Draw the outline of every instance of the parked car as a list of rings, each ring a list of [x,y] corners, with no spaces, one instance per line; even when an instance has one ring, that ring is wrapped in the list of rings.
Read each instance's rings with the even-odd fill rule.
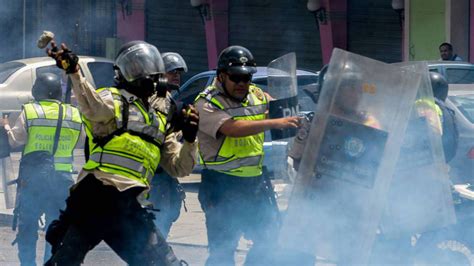
[[[474,84],[474,65],[467,62],[453,61],[428,61],[429,71],[437,72],[443,75],[447,80],[449,84]]]
[[[446,103],[448,107],[454,110],[459,133],[459,138],[457,151],[455,156],[450,163],[450,174],[455,183],[474,183],[474,88],[472,84],[470,89],[465,86],[450,86],[449,94]]]
[[[275,179],[287,179],[289,169],[293,170],[287,166],[287,140],[275,141],[271,140],[270,132],[265,132],[264,152],[265,150],[264,164],[270,172],[271,177]],[[205,88],[211,84],[216,75],[216,70],[199,73],[184,83],[179,92],[172,96],[177,100],[187,104],[193,103],[197,95]],[[313,111],[316,109],[316,105],[304,91],[305,88],[310,90],[317,85],[318,79],[318,73],[302,70],[297,70],[298,98],[299,110],[302,112]],[[267,82],[267,67],[257,67],[257,71],[252,78],[252,82],[271,95],[272,91],[268,91]],[[200,165],[194,170],[198,173],[201,169]]]
[[[459,134],[459,140],[456,154],[449,164],[450,168],[449,172],[452,184],[453,202],[456,215],[456,223],[450,225],[444,228],[423,233],[417,242],[415,249],[415,265],[426,265],[444,263],[451,265],[473,265],[474,261],[474,244],[472,224],[474,223],[474,190],[471,184],[474,182],[474,88],[472,84],[451,84],[446,105],[450,108],[454,110]]]
[[[21,106],[33,99],[31,92],[32,87],[38,74],[48,72],[55,73],[62,77],[63,81],[63,100],[70,103],[71,97],[71,86],[70,81],[65,73],[55,65],[55,61],[48,57],[36,57],[11,61],[0,64],[0,90],[2,97],[0,104],[0,112],[7,113],[17,113],[21,110]],[[113,77],[114,77],[113,62],[109,59],[96,57],[80,56],[79,64],[81,71],[87,80],[97,87],[113,86],[114,82]]]
[[[446,102],[447,106],[455,111],[457,125],[459,132],[459,140],[456,155],[450,163],[450,175],[455,183],[466,182],[474,182],[474,64],[466,62],[452,61],[429,61],[428,66],[430,71],[437,72],[443,75],[447,80],[449,84],[449,91],[448,98]]]

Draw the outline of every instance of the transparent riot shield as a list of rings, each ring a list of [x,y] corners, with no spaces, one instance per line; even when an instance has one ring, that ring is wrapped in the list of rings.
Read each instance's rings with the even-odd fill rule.
[[[10,157],[10,148],[7,134],[3,127],[0,127],[0,173],[2,185],[2,191],[4,194],[5,208],[9,209],[14,208],[16,191],[15,176],[13,169],[12,161]]]
[[[317,256],[338,264],[363,264],[367,262],[381,218],[386,197],[393,174],[408,120],[411,107],[421,80],[421,75],[409,70],[390,65],[335,48],[333,52],[316,110],[316,116],[312,123],[307,142],[280,235],[279,243],[282,250],[279,254],[288,255],[293,265],[303,265],[314,264],[314,258]]]
[[[267,88],[270,95],[273,99],[269,104],[269,118],[278,118],[298,115],[297,81],[296,74],[296,57],[295,53],[289,53],[272,61],[267,67]],[[272,129],[271,132],[272,140],[277,140],[292,137],[296,134],[296,129]]]
[[[0,173],[2,180],[2,189],[4,194],[5,206],[6,209],[11,209],[15,207],[16,189],[16,184],[15,175],[12,162],[11,157],[5,157],[0,159]]]
[[[455,222],[455,216],[449,178],[444,157],[441,137],[442,129],[440,118],[441,114],[434,101],[427,65],[423,62],[409,62],[396,65],[401,67],[415,71],[421,74],[422,78],[416,99],[413,104],[407,129],[402,144],[400,154],[390,188],[384,214],[381,225],[382,233],[387,237],[404,237],[444,227]]]

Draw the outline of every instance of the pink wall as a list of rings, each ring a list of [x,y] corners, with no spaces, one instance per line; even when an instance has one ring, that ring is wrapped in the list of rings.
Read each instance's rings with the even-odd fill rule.
[[[321,45],[323,64],[328,64],[333,50],[335,48],[347,49],[347,0],[323,0],[322,5],[326,10],[328,14],[328,24],[323,24],[319,23]]]
[[[127,2],[131,5],[131,15],[123,14],[121,4],[120,6],[120,1],[117,1],[117,37],[124,43],[129,41],[138,40],[145,40],[145,14],[144,10],[145,4],[145,0],[131,0]],[[96,25],[99,27],[101,25]]]
[[[209,69],[214,69],[217,65],[217,59],[220,52],[229,45],[228,36],[228,0],[209,0],[208,3],[209,5],[210,19],[205,21],[206,41],[207,45],[208,63]]]

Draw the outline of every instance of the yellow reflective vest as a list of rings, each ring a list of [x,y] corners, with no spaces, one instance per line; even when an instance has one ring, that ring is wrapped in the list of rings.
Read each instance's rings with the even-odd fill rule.
[[[73,151],[79,139],[82,123],[81,116],[78,109],[68,104],[62,104],[58,101],[54,100],[43,100],[36,102],[32,102],[24,105],[23,108],[26,120],[26,124],[28,136],[28,140],[23,151],[23,155],[38,151],[48,151],[52,153],[59,114],[59,105],[63,106],[63,120],[60,129],[59,139],[56,151],[54,155],[54,162],[56,171],[72,172],[73,168]]]
[[[441,135],[443,134],[443,130],[441,121],[442,119],[443,113],[441,109],[435,102],[433,99],[420,99],[415,102],[415,106],[418,116],[427,118],[428,123],[435,131],[436,132]]]
[[[214,161],[204,161],[201,155],[200,160],[206,169],[210,169],[230,175],[245,177],[252,177],[262,175],[262,167],[264,154],[263,150],[264,136],[264,132],[250,136],[235,138],[226,136],[220,148],[213,157]],[[226,112],[235,120],[262,120],[266,119],[266,114],[268,107],[267,100],[262,90],[251,83],[247,98],[238,108],[226,106],[224,98],[228,98],[220,92],[215,86],[210,86],[197,96],[196,101],[201,98],[206,100],[218,108]]]
[[[160,148],[165,139],[166,123],[167,123],[166,116],[158,112],[153,111],[147,112],[141,101],[136,99],[131,101],[122,96],[123,92],[116,88],[103,88],[96,91],[109,90],[113,96],[114,102],[115,121],[117,126],[117,130],[109,136],[100,138],[93,136],[89,119],[83,118],[86,128],[86,132],[89,138],[90,151],[89,158],[84,167],[85,170],[90,170],[97,169],[104,172],[123,176],[137,181],[148,186],[149,182],[153,176],[160,161]]]

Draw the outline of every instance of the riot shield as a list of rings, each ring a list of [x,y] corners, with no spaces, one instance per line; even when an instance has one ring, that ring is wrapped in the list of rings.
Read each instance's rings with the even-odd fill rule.
[[[291,256],[291,263],[301,265],[312,264],[311,260],[298,261],[297,258],[321,257],[339,264],[363,264],[367,262],[381,218],[386,197],[408,120],[410,108],[415,99],[421,78],[419,74],[338,49],[334,49],[316,109],[316,116],[313,120],[305,149],[290,200],[287,214],[283,222],[279,242],[282,252]]]
[[[296,57],[295,53],[289,53],[272,61],[267,67],[267,88],[269,93],[273,99],[269,104],[269,118],[278,118],[298,115],[297,81],[296,74]],[[296,134],[296,129],[272,129],[271,132],[272,140],[277,140],[292,137]]]
[[[400,154],[390,188],[381,227],[383,234],[387,237],[404,237],[444,227],[455,222],[455,216],[447,167],[444,158],[441,138],[442,130],[440,115],[434,100],[427,65],[423,62],[410,62],[395,65],[421,73],[422,77],[415,102],[411,112],[408,126],[402,144]]]
[[[4,128],[0,126],[0,172],[2,184],[2,189],[4,194],[5,202],[5,207],[8,209],[14,208],[15,202],[15,197],[16,185],[14,184],[15,176],[13,169],[12,161],[10,157],[10,148],[7,134]]]

